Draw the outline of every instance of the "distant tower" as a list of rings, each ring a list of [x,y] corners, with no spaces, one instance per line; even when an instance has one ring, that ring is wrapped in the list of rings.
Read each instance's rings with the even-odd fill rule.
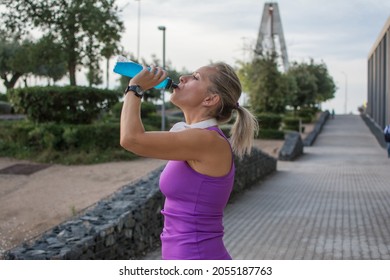
[[[269,2],[264,4],[264,6],[261,23],[258,35],[258,37],[255,49],[255,54],[262,54],[275,52],[279,54],[281,57],[285,71],[287,71],[289,67],[287,52],[279,10],[277,2]],[[278,49],[275,43],[275,38],[276,36],[279,42],[280,52],[276,50]]]

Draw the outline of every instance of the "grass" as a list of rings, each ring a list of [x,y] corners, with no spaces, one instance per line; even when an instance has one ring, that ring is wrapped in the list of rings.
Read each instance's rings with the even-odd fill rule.
[[[60,145],[52,144],[66,140],[57,135],[55,139],[52,133],[54,130],[39,130],[40,134],[34,135],[31,133],[36,131],[39,126],[31,128],[27,125],[27,129],[14,129],[19,123],[19,127],[27,123],[15,121],[10,122],[6,121],[0,121],[0,157],[7,157],[26,160],[43,163],[51,163],[68,165],[89,164],[94,164],[108,162],[133,160],[138,157],[136,155],[123,149],[119,145],[119,140],[116,142],[116,135],[112,136],[113,130],[105,130],[99,127],[85,128],[89,129],[88,133],[85,132],[80,135],[73,136],[75,140],[79,145]],[[95,132],[94,129],[101,129],[100,133],[93,136],[92,137],[109,137],[98,142],[91,138],[91,132]],[[87,139],[80,138],[85,136]],[[102,141],[109,139],[108,141]],[[95,145],[97,143],[101,145]]]

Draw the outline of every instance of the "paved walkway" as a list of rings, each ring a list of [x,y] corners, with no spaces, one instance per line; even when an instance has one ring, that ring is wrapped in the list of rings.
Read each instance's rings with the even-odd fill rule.
[[[390,163],[385,150],[381,148],[360,117],[355,115],[338,115],[334,120],[330,119],[312,147],[305,147],[304,155],[295,162],[278,162],[278,171],[262,183],[248,191],[233,203],[228,205],[225,214],[225,244],[234,259],[285,259],[290,260],[313,259],[390,259]],[[148,255],[145,259],[160,259],[160,252],[156,251]]]

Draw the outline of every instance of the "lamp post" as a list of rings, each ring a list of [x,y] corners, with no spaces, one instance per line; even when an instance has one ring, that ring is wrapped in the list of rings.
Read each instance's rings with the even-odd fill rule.
[[[344,113],[347,114],[347,103],[348,95],[347,91],[348,85],[348,77],[346,73],[342,71],[341,73],[344,75],[345,79],[345,93],[344,108]]]
[[[137,62],[139,62],[140,52],[140,10],[141,0],[134,0],[138,2],[138,14],[137,25],[138,23],[137,28]]]
[[[164,131],[165,131],[165,88],[161,89],[162,101],[161,113],[162,117],[161,130]],[[166,39],[165,35],[166,27],[164,26],[158,26],[158,29],[162,31],[163,31],[163,64],[162,66],[164,70],[165,68],[165,41],[166,43],[165,37]]]

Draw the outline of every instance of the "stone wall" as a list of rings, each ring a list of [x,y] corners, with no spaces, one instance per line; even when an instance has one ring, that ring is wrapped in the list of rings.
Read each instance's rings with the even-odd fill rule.
[[[319,118],[315,124],[313,130],[308,134],[304,140],[303,140],[298,132],[291,132],[286,134],[284,143],[279,153],[278,158],[280,160],[288,161],[292,161],[304,153],[304,146],[312,146],[317,137],[320,133],[330,114],[328,110],[324,112],[322,112]]]
[[[125,186],[115,193],[109,198],[101,201],[88,210],[74,218],[55,227],[35,240],[21,245],[5,253],[5,259],[70,259],[74,260],[85,259],[137,259],[145,253],[154,249],[160,245],[159,236],[162,230],[163,220],[160,212],[162,208],[164,199],[158,187],[159,176],[163,168],[159,168],[136,182]],[[231,197],[235,196],[276,170],[276,159],[254,148],[251,156],[247,156],[241,160],[235,159],[236,167],[236,173],[234,191]]]
[[[324,125],[328,119],[330,115],[329,111],[328,110],[324,112],[322,112],[313,129],[309,134],[303,141],[304,146],[312,146],[314,143],[317,137],[320,133]]]
[[[363,120],[372,133],[376,138],[379,144],[382,148],[386,148],[387,146],[386,142],[384,138],[384,133],[382,128],[367,114],[366,113],[362,113],[361,116]]]
[[[253,148],[250,156],[246,156],[242,159],[235,158],[236,173],[233,191],[231,197],[234,197],[243,192],[247,189],[251,187],[256,183],[275,171],[276,171],[277,167],[277,160],[265,153],[260,150]]]
[[[299,157],[299,156],[303,154],[304,148],[303,142],[299,132],[290,132],[285,135],[285,140],[283,145],[279,153],[278,159],[281,160],[288,161],[292,161]]]

